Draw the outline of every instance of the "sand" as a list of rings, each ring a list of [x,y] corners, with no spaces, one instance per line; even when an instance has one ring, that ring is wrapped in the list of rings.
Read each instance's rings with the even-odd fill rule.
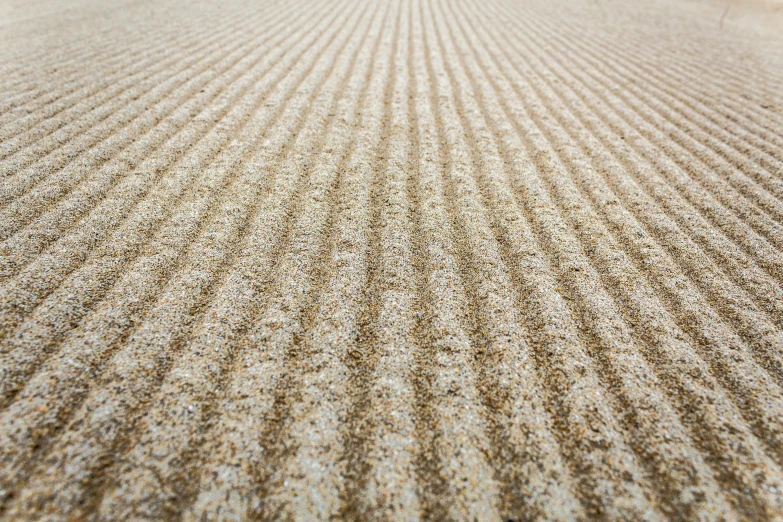
[[[775,2],[659,0],[328,0],[4,1],[0,10],[0,520],[742,520],[783,520],[783,13]]]

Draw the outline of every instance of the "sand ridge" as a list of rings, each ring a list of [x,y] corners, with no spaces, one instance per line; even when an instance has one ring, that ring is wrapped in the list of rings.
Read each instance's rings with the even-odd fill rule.
[[[783,520],[783,90],[783,35],[775,3],[670,0],[516,1],[434,0],[148,1],[0,2],[0,520],[538,520]]]

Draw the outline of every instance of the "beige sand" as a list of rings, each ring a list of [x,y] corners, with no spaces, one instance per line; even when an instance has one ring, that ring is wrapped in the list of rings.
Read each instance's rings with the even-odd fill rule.
[[[671,0],[304,0],[0,1],[0,520],[582,520],[783,520],[783,15],[772,3]]]

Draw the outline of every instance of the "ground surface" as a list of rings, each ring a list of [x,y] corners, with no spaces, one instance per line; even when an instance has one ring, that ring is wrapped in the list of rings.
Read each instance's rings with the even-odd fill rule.
[[[783,25],[765,6],[664,0],[479,0],[103,1],[1,1],[0,7],[0,517],[8,520],[129,519],[456,519],[781,520],[783,513]]]

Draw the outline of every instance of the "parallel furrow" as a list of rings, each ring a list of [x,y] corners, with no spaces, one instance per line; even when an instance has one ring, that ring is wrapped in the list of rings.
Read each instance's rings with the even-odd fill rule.
[[[771,226],[774,232],[768,234],[767,239],[780,242],[781,203],[779,199],[783,193],[783,183],[771,173],[779,168],[780,161],[772,158],[758,158],[758,152],[743,147],[738,148],[736,139],[726,136],[720,126],[704,124],[697,128],[701,116],[686,111],[681,115],[674,113],[679,104],[667,95],[652,98],[645,91],[653,90],[650,85],[644,90],[637,87],[624,76],[612,75],[616,82],[625,86],[626,92],[631,92],[646,105],[630,104],[643,119],[658,128],[659,142],[672,140],[684,150],[702,163],[704,167],[694,166],[690,160],[679,161],[680,165],[687,166],[686,170],[704,168],[712,169],[752,202],[778,222]],[[724,184],[709,180],[715,175],[699,173],[702,181],[712,187],[712,192],[725,205],[732,205],[732,190],[727,191]],[[589,72],[591,67],[595,66],[595,70],[616,69],[616,65],[607,65],[606,61],[593,61],[589,59],[591,51],[584,47],[578,48],[580,56],[588,56],[590,68],[579,68],[596,79],[595,74]],[[627,96],[616,87],[608,91],[627,101]],[[767,172],[756,167],[745,157],[756,158]],[[740,216],[744,216],[748,211],[739,211]],[[723,136],[719,142],[713,135]],[[557,38],[566,47],[567,42]],[[672,144],[667,143],[665,147],[670,148]],[[754,216],[745,216],[746,220]],[[662,117],[667,121],[661,122]]]
[[[592,199],[595,210],[605,216],[604,220],[632,258],[636,260],[636,267],[647,276],[656,287],[659,296],[682,328],[695,338],[701,346],[714,346],[713,350],[705,350],[720,375],[727,377],[731,374],[729,388],[734,390],[744,412],[754,397],[758,397],[757,408],[767,412],[761,415],[776,426],[775,413],[781,406],[774,396],[779,394],[779,388],[762,370],[768,364],[754,365],[752,354],[718,316],[721,308],[712,308],[676,266],[645,233],[637,222],[613,211],[612,200],[596,192]],[[598,154],[592,159],[601,170],[621,176],[622,167],[609,156]],[[591,145],[591,151],[600,151],[602,144],[595,142],[595,138],[583,131],[579,136],[581,141]],[[569,128],[579,128],[577,122],[569,123]],[[777,432],[778,428],[766,429],[769,434]],[[569,97],[564,97],[567,107],[571,107]],[[715,348],[720,349],[721,357],[714,353]],[[515,93],[509,93],[509,99],[513,99]],[[779,437],[773,436],[777,446]],[[587,188],[596,186],[591,182]],[[733,365],[737,370],[730,370]],[[726,350],[731,345],[731,351]]]
[[[263,47],[260,56],[246,56],[250,70],[238,70],[233,76],[211,84],[202,95],[191,99],[171,118],[163,121],[157,132],[134,144],[135,162],[129,164],[123,161],[114,162],[91,184],[83,184],[83,194],[77,194],[72,206],[67,204],[46,214],[45,219],[35,225],[27,236],[23,235],[4,245],[8,254],[3,259],[6,276],[15,276],[5,284],[6,294],[3,298],[0,335],[6,334],[60,285],[70,273],[96,253],[119,225],[147,206],[177,202],[168,200],[178,192],[172,192],[171,171],[192,153],[202,154],[205,137],[216,130],[223,134],[230,128],[221,123],[221,118],[231,111],[238,112],[234,104],[249,92],[254,92],[259,104],[286,74],[306,48],[281,60],[282,50],[267,56]],[[137,233],[136,245],[143,245],[144,230],[154,229],[155,222],[148,220]],[[123,169],[134,164],[132,175],[123,175],[121,183],[110,185],[111,178],[121,174]],[[311,26],[293,28],[280,41],[306,33]],[[60,252],[68,255],[33,255],[42,251],[49,253]],[[164,198],[157,198],[161,191],[168,195]],[[125,251],[131,252],[131,243],[125,246]],[[192,170],[190,174],[201,174]]]
[[[553,275],[557,278],[549,284],[557,284],[566,298],[574,317],[580,318],[582,331],[587,335],[591,346],[601,347],[589,351],[600,368],[603,383],[614,396],[622,408],[630,410],[624,415],[630,426],[634,426],[633,444],[646,462],[652,461],[656,465],[648,468],[667,489],[663,497],[672,498],[672,493],[686,488],[692,491],[702,502],[689,498],[678,499],[678,504],[671,507],[678,513],[700,518],[712,511],[723,510],[726,517],[726,507],[711,473],[700,458],[694,457],[692,443],[671,409],[665,408],[654,414],[640,414],[650,410],[653,405],[665,400],[660,394],[650,395],[648,390],[658,388],[654,380],[650,381],[648,364],[639,357],[639,348],[621,319],[608,312],[612,307],[611,298],[600,288],[601,282],[590,280],[589,268],[577,286],[572,274],[582,275],[586,269],[584,261],[554,261],[553,266],[570,266],[570,270],[561,271]],[[513,203],[506,202],[496,213],[514,213]],[[675,453],[668,449],[670,441],[677,439],[682,452]],[[672,477],[660,473],[660,469],[677,469],[683,471]],[[485,160],[500,164],[501,159],[497,156]],[[638,443],[644,440],[652,441],[647,448]],[[501,165],[494,168],[487,167],[487,171],[502,170]],[[600,316],[591,311],[598,309],[605,314]],[[711,501],[703,505],[703,494]]]
[[[93,125],[125,107],[115,100],[131,88],[130,100],[137,99],[146,92],[139,89],[140,84],[152,87],[161,81],[155,75],[162,71],[169,77],[186,68],[188,64],[172,53],[172,49],[186,49],[189,54],[198,56],[216,42],[222,42],[227,35],[243,30],[256,29],[256,24],[244,17],[237,17],[214,31],[208,39],[182,38],[180,42],[167,42],[162,46],[133,53],[130,59],[125,51],[120,56],[126,59],[109,71],[98,67],[93,63],[88,64],[92,73],[86,77],[100,76],[101,82],[91,81],[60,93],[37,108],[29,103],[17,112],[23,112],[22,118],[11,112],[5,118],[0,119],[0,124],[5,124],[0,135],[2,142],[2,160],[0,167],[10,175],[17,170],[25,166],[24,160],[20,161],[13,156],[18,151],[31,146],[79,118],[89,116]],[[107,103],[114,104],[113,112],[106,111],[98,119],[90,114]],[[244,21],[244,27],[238,26],[237,21]],[[84,69],[79,76],[84,79]],[[57,144],[62,146],[62,137]]]
[[[225,102],[232,83],[240,80],[247,81],[247,75],[262,59],[265,70],[271,70],[281,56],[280,52],[264,53],[269,47],[263,46],[259,55],[247,54],[242,61],[235,61],[228,55],[226,67],[236,69],[230,76],[222,78],[207,73],[197,74],[182,86],[182,99],[173,103],[165,100],[161,108],[169,116],[157,122],[154,113],[147,122],[154,122],[152,128],[136,138],[132,144],[115,158],[108,159],[98,172],[90,173],[90,167],[83,167],[86,178],[74,187],[67,198],[36,219],[30,219],[24,228],[1,244],[0,249],[4,254],[0,268],[0,273],[7,278],[17,275],[41,252],[63,240],[77,225],[84,228],[100,208],[114,198],[113,204],[133,205],[151,187],[158,183],[162,174],[191,148],[198,145],[200,134],[190,132],[194,125],[202,127],[205,133],[218,120],[207,116],[210,103]],[[274,38],[268,45],[277,45],[280,40],[275,32],[268,36]],[[294,25],[288,31],[302,30]],[[225,111],[231,105],[226,102]],[[57,182],[50,183],[57,188]],[[117,198],[124,191],[124,197]],[[249,68],[243,70],[243,64]]]
[[[420,249],[428,290],[421,298],[424,304],[450,298],[441,306],[420,306],[431,309],[425,319],[436,332],[430,333],[423,324],[419,333],[425,342],[422,346],[438,341],[434,348],[423,350],[417,359],[421,409],[427,413],[427,403],[439,395],[432,388],[439,383],[438,369],[469,375],[474,372],[481,400],[491,442],[488,453],[498,485],[499,500],[496,509],[509,518],[543,516],[550,519],[569,519],[582,516],[581,507],[573,495],[574,484],[558,453],[556,441],[549,432],[552,428],[540,398],[534,392],[538,381],[531,367],[528,350],[509,298],[509,282],[486,223],[485,210],[472,199],[476,195],[460,189],[455,195],[453,177],[472,183],[451,155],[449,146],[438,144],[438,136],[444,132],[444,121],[436,107],[437,89],[432,76],[433,65],[427,62],[421,23],[419,28],[415,64],[417,142],[419,146]],[[462,359],[463,368],[448,363],[450,352],[457,349],[470,354],[468,360]],[[433,489],[430,494],[446,494],[454,479],[446,473],[439,490]],[[443,461],[443,454],[436,444],[424,463]],[[466,326],[461,332],[442,324],[449,315]],[[455,382],[446,381],[447,393],[454,394]],[[449,332],[460,341],[455,345],[444,338]],[[448,514],[449,505],[436,506]],[[439,163],[447,167],[444,173],[439,167]],[[467,311],[476,308],[475,315]]]
[[[534,348],[531,354],[542,377],[542,384],[549,389],[547,409],[555,413],[554,426],[560,447],[566,454],[566,460],[580,480],[580,495],[589,515],[606,514],[611,516],[653,520],[659,518],[641,469],[631,450],[624,442],[608,403],[601,390],[595,372],[590,370],[587,355],[574,350],[582,348],[578,341],[566,356],[560,344],[566,340],[560,333],[559,340],[547,339],[547,343],[539,348],[539,339],[533,339]],[[433,73],[433,77],[440,80],[440,107],[449,107],[449,112],[441,113],[442,124],[445,128],[447,143],[452,154],[452,184],[471,184],[461,189],[453,188],[451,198],[470,187],[471,199],[487,199],[486,184],[495,180],[465,178],[466,174],[499,174],[497,170],[480,168],[479,151],[486,153],[486,146],[476,142],[475,129],[472,125],[477,114],[473,112],[469,121],[464,120],[465,110],[461,105],[462,96],[455,84],[450,67]],[[552,228],[551,204],[538,210],[550,215],[538,225]],[[496,241],[491,230],[485,229],[484,233],[475,232],[468,235],[491,238],[492,243]],[[591,455],[600,449],[602,454],[611,454],[615,456],[598,460]],[[460,204],[461,208],[475,208],[476,202],[465,201]],[[514,309],[510,303],[503,306],[494,305],[495,309]],[[539,196],[528,199],[544,204],[544,200]],[[604,498],[613,498],[613,503],[604,503]],[[438,34],[434,27],[427,34]],[[564,236],[551,231],[552,237]],[[486,252],[484,248],[475,252]]]
[[[236,162],[243,160],[232,156],[228,148],[218,158],[218,167],[209,170],[207,179],[203,180],[198,194],[189,205],[192,216],[186,224],[193,226],[191,231],[166,230],[172,235],[159,238],[167,242],[180,237],[190,244],[189,252],[172,267],[167,267],[170,272],[169,280],[163,293],[130,338],[111,359],[109,367],[102,371],[98,382],[88,391],[68,429],[38,467],[38,473],[9,508],[10,516],[31,516],[49,505],[72,517],[96,505],[81,503],[82,498],[100,501],[100,485],[77,477],[88,477],[97,466],[110,466],[124,439],[144,412],[144,405],[148,402],[175,361],[173,356],[179,353],[187,340],[192,326],[189,318],[207,305],[230,262],[232,247],[224,242],[231,237],[216,232],[226,227],[213,220],[225,214],[215,208],[243,170]],[[292,84],[281,90],[284,97],[268,109],[274,114],[259,116],[275,117],[279,103],[287,98],[300,108],[309,104],[304,95],[308,86],[317,93],[340,50],[331,49],[334,54],[328,62],[319,60],[339,35],[339,31],[333,30],[327,41],[310,49],[313,58],[301,60],[298,65],[305,69],[290,78]],[[47,486],[50,481],[59,481],[63,472],[72,477],[68,488],[53,490]],[[117,395],[111,384],[121,375],[126,375],[124,393]],[[237,214],[226,201],[223,205],[229,221],[237,220]],[[325,25],[339,21],[339,15],[351,10],[336,9]],[[121,425],[114,423],[115,415],[124,418],[132,416]],[[254,126],[247,127],[243,121],[242,132],[252,132]],[[240,115],[247,112],[237,105],[235,109]],[[247,141],[247,137],[238,134],[236,140]]]
[[[0,0],[0,521],[117,520],[473,520],[783,521],[783,21],[756,0],[381,0],[164,0]]]
[[[743,197],[735,194],[733,198],[731,192],[717,180],[719,190],[711,192],[721,194],[722,203],[734,207],[736,216],[729,213],[716,202],[711,194],[706,194],[691,182],[686,174],[693,176],[703,185],[717,182],[710,169],[717,168],[714,163],[705,166],[695,165],[686,158],[684,162],[680,159],[674,159],[684,169],[679,169],[675,164],[667,160],[666,155],[674,157],[672,141],[678,141],[672,134],[682,134],[677,129],[669,130],[665,134],[652,129],[642,121],[636,120],[635,129],[649,138],[651,132],[655,137],[650,138],[650,144],[638,139],[626,129],[611,128],[612,134],[621,136],[636,147],[664,176],[678,191],[708,219],[750,255],[757,257],[757,262],[779,281],[781,276],[781,254],[755,233],[743,221],[750,221],[750,225],[766,229],[768,239],[779,247],[781,236],[779,223],[771,222],[763,216],[752,216],[754,208],[742,204]],[[776,198],[767,195],[766,200],[769,205],[779,209],[781,203]],[[620,115],[619,107],[622,102],[605,102],[610,107],[614,107]],[[605,99],[615,98],[614,94],[598,94]],[[591,82],[580,82],[588,89]],[[617,92],[616,87],[602,92]],[[630,123],[635,119],[623,116]],[[744,171],[752,170],[745,166]],[[724,162],[720,169],[727,166]],[[625,114],[633,113],[625,110]],[[761,223],[755,217],[763,220]],[[717,251],[723,251],[722,247]]]
[[[50,48],[33,53],[29,49],[21,55],[0,66],[3,73],[3,81],[0,85],[0,91],[14,94],[19,97],[34,94],[45,94],[45,90],[37,90],[41,87],[35,78],[43,71],[50,72],[56,80],[77,76],[80,67],[87,59],[101,61],[115,58],[128,50],[122,48],[122,44],[133,45],[145,41],[146,31],[155,28],[164,28],[167,23],[166,17],[161,17],[158,25],[154,24],[146,25],[147,19],[143,29],[134,33],[132,38],[128,39],[129,31],[118,31],[116,26],[108,25],[90,33],[88,38],[73,38],[70,34],[65,42],[59,42],[55,52]],[[121,24],[128,26],[128,14],[123,14]],[[0,107],[4,108],[9,99],[4,99]],[[106,49],[112,49],[111,55],[106,53]],[[138,23],[131,14],[130,17],[134,23]],[[31,63],[38,67],[30,67]]]
[[[195,56],[191,64],[186,61],[186,67],[174,75],[133,99],[135,95],[131,91],[128,102],[119,101],[119,111],[114,112],[112,107],[107,108],[107,118],[92,122],[90,118],[80,118],[82,127],[77,126],[69,135],[70,124],[44,141],[52,143],[42,145],[42,151],[33,146],[27,153],[37,160],[33,165],[16,173],[3,190],[3,203],[10,206],[3,208],[2,215],[8,223],[3,231],[3,239],[19,228],[13,219],[15,215],[34,204],[50,205],[66,195],[87,175],[89,169],[99,167],[123,154],[133,142],[132,138],[142,138],[173,110],[205,85],[195,85],[200,72],[209,77],[214,78],[252,53],[255,49],[246,42],[239,41],[221,54],[219,49],[215,56]],[[178,100],[170,95],[184,89],[186,94]],[[222,61],[226,61],[225,69],[211,69]],[[77,161],[77,168],[68,170],[63,168]],[[27,216],[28,220],[35,218],[33,214]],[[188,70],[197,65],[196,71]]]
[[[663,343],[664,350],[655,358],[665,355],[672,349],[671,344],[677,338],[677,334],[673,332],[669,335],[669,339],[665,336],[660,336],[668,330],[671,331],[671,326],[666,327],[663,319],[667,316],[666,312],[662,310],[662,315],[653,313],[655,309],[655,298],[648,290],[647,292],[650,297],[636,305],[626,297],[624,305],[627,307],[631,306],[638,307],[638,311],[628,317],[630,324],[639,323],[638,319],[633,319],[642,313],[647,313],[649,317],[635,328],[642,328],[642,332],[646,331],[643,338],[646,346],[652,348],[656,345],[653,342],[656,336],[660,339],[657,343]],[[719,437],[730,437],[728,441],[724,443],[727,448],[734,448],[739,441],[731,441],[731,435],[721,433],[723,426],[723,420],[730,415],[736,419],[739,415],[739,412],[735,411],[731,414],[732,406],[724,399],[720,400],[713,398],[709,400],[713,408],[717,407],[722,401],[724,413],[718,416],[715,420],[711,421],[703,416],[705,414],[700,415],[698,419],[699,424],[694,425],[703,429],[702,426],[708,422],[714,426]],[[589,226],[595,222],[595,218],[586,215],[578,219],[579,227],[589,227],[593,229],[588,232],[588,237],[592,243],[606,233]],[[613,271],[608,271],[611,265],[607,265],[605,269],[602,267],[601,272],[614,277],[632,277],[633,271],[630,267],[625,268],[621,273],[616,267]],[[750,456],[744,454],[749,450],[744,450],[742,456],[735,455],[734,458],[739,460],[737,473],[745,473],[745,469],[754,469],[759,467],[755,465],[741,464]],[[691,383],[687,385],[680,385],[675,397],[682,397],[695,392],[692,388],[693,384]],[[612,289],[623,288],[628,288],[630,283],[619,281],[617,283],[609,284],[606,287]],[[759,459],[763,462],[765,459],[756,442],[756,449],[750,454],[754,454],[754,459]],[[677,367],[683,364],[683,359],[679,358],[672,361],[671,365],[675,372],[682,371]],[[754,445],[753,437],[746,433],[741,438],[743,443]],[[772,481],[773,485],[771,490],[775,490],[778,479],[774,473],[766,478],[767,481]],[[709,393],[713,385],[708,380],[700,394]],[[574,193],[563,200],[573,202],[578,201],[578,196]],[[764,502],[771,502],[771,506],[774,506],[780,501],[773,495],[770,499]],[[572,172],[582,172],[586,170],[583,162],[580,167],[574,169]],[[635,292],[639,292],[641,297],[644,293],[637,282]],[[536,132],[526,128],[522,132],[526,135],[530,135]],[[559,181],[551,185],[553,188],[563,186],[563,181]],[[611,259],[612,265],[617,265],[620,260],[615,257]],[[745,506],[751,513],[756,511],[753,505]],[[762,512],[766,509],[776,509],[773,507],[765,507],[762,501]],[[762,466],[774,469],[776,466],[768,464]],[[524,105],[532,106],[534,102],[527,101]],[[609,250],[616,250],[617,246],[608,246]],[[699,398],[695,403],[703,403],[704,399]],[[739,423],[733,425],[737,428],[743,424],[740,420]],[[576,210],[572,203],[568,211]],[[715,454],[726,455],[725,450]],[[600,253],[600,249],[596,247],[595,252]],[[579,235],[579,228],[576,227],[577,235]],[[695,371],[688,374],[695,376]],[[686,348],[683,344],[681,351]],[[745,482],[745,478],[739,482]],[[564,147],[559,150],[566,150]],[[600,241],[597,246],[600,247]],[[598,308],[594,306],[590,308]],[[656,315],[660,317],[656,319]],[[702,369],[699,373],[703,373]],[[690,407],[686,411],[689,411]]]
[[[25,115],[35,106],[41,107],[94,82],[96,78],[84,74],[84,67],[87,66],[102,70],[117,64],[134,64],[129,55],[129,49],[133,49],[142,56],[155,54],[154,50],[164,51],[168,46],[194,39],[193,33],[204,19],[195,17],[183,23],[183,30],[172,32],[163,18],[157,23],[145,24],[144,30],[130,38],[128,32],[109,28],[93,34],[91,40],[75,39],[61,45],[56,53],[48,52],[47,60],[26,55],[24,71],[29,78],[28,82],[18,81],[17,85],[4,87],[10,92],[0,104],[0,113],[3,121],[20,112]],[[56,85],[56,89],[46,89],[49,80]],[[35,63],[37,67],[30,67],[29,63]]]
[[[36,445],[29,435],[37,429],[42,432],[57,429],[83,400],[87,389],[69,385],[68,379],[83,375],[82,387],[90,384],[90,375],[95,375],[126,339],[135,322],[140,322],[150,301],[160,300],[160,288],[177,263],[181,264],[182,250],[196,238],[209,209],[210,183],[218,188],[232,179],[225,179],[234,164],[224,155],[219,167],[209,172],[204,187],[186,196],[168,197],[163,193],[152,204],[167,200],[171,206],[182,198],[183,206],[168,224],[157,209],[158,218],[164,226],[148,245],[134,253],[141,258],[127,257],[134,251],[123,248],[123,238],[144,234],[125,227],[117,232],[115,242],[110,242],[104,256],[98,258],[81,270],[88,281],[95,280],[96,270],[121,269],[124,264],[127,271],[116,284],[100,307],[92,314],[87,316],[80,328],[71,335],[58,353],[58,357],[20,394],[20,398],[5,415],[9,420],[19,416],[23,422],[18,423],[17,431],[7,434],[15,444],[6,446],[17,467],[25,465],[25,453],[36,449]],[[270,97],[260,96],[268,86],[262,81],[254,87],[258,92],[233,108],[232,115],[252,114],[255,107],[265,101],[267,108],[257,115],[246,132],[267,128],[278,120],[286,101],[306,77],[306,69],[286,80]],[[190,158],[179,166],[171,181],[179,181],[169,189],[182,191],[188,182],[193,186],[192,172],[204,171],[226,141],[214,132],[217,148],[210,154]],[[77,394],[69,400],[65,397],[52,411],[38,409],[30,404],[39,397],[36,386],[59,388],[63,392]],[[127,224],[138,227],[151,217],[150,212],[156,210],[147,206],[136,213],[141,222]],[[133,294],[126,296],[128,283],[136,280],[144,283]],[[94,288],[77,280],[75,288],[81,288],[89,293]],[[4,480],[12,481],[21,478],[14,475],[14,466]],[[104,342],[93,345],[84,339],[100,339],[105,335]],[[306,49],[318,39],[302,43]],[[158,307],[165,312],[166,300]],[[99,276],[97,282],[108,283]],[[320,25],[329,24],[325,19]],[[240,118],[239,127],[244,125]],[[217,202],[211,202],[213,209]]]
[[[275,290],[273,297],[262,300],[267,310],[254,311],[255,316],[263,312],[265,318],[250,329],[240,345],[245,347],[235,366],[220,402],[221,415],[214,422],[205,444],[207,459],[201,475],[202,486],[198,499],[186,513],[187,520],[216,519],[222,517],[244,517],[265,509],[261,490],[269,480],[272,470],[268,463],[277,459],[271,432],[277,406],[276,396],[288,376],[286,347],[301,338],[301,324],[308,312],[302,308],[314,308],[319,286],[312,271],[300,280],[286,280],[285,276],[292,270],[308,270],[307,266],[297,268],[292,255],[274,280],[279,285],[306,285],[312,295],[309,306],[293,293]],[[309,238],[316,243],[308,246],[302,236],[296,239],[304,248],[299,254],[309,256],[313,263],[336,263],[350,278],[349,285],[361,288],[364,272],[360,266],[362,231],[366,223],[366,173],[370,165],[365,159],[377,145],[372,128],[381,123],[373,106],[378,100],[376,88],[385,75],[377,69],[382,65],[372,57],[392,38],[385,27],[374,27],[373,32],[378,32],[373,56],[364,53],[356,60],[361,64],[349,82],[347,94],[340,103],[340,117],[330,133],[328,151],[323,151],[317,157],[326,162],[310,175],[325,180],[340,173],[336,211],[338,216],[327,217],[330,240],[318,246],[319,237]],[[353,311],[348,300],[341,310],[334,310],[334,322],[349,320]],[[339,258],[321,259],[332,242],[341,246]],[[300,153],[287,165],[293,175],[297,163],[306,159]],[[349,342],[350,330],[340,333],[344,342]],[[303,223],[314,218],[300,215],[299,222]],[[263,287],[271,290],[272,281],[266,280]],[[340,289],[345,296],[350,293],[350,287]],[[265,390],[261,393],[249,393],[249,390]],[[343,151],[334,151],[335,144]]]
[[[621,164],[607,171],[605,166],[598,171],[607,174],[605,179],[616,193],[659,244],[664,245],[681,268],[702,290],[709,299],[717,301],[715,308],[730,321],[765,360],[765,367],[773,368],[774,374],[781,375],[780,353],[775,347],[781,344],[781,333],[773,327],[780,315],[777,310],[782,301],[774,296],[782,291],[769,277],[762,274],[734,247],[728,245],[706,224],[697,225],[699,218],[682,205],[678,205],[671,188],[650,164],[638,161],[634,149],[623,145],[623,141],[605,136],[603,146],[622,147],[619,152],[613,152],[614,161]],[[610,114],[600,112],[601,124],[591,126],[593,132],[606,134],[605,126]],[[584,149],[594,156],[600,154],[600,148]],[[603,197],[596,200],[607,206],[611,199]],[[519,67],[519,60],[514,60],[511,67]],[[639,193],[639,187],[647,190],[650,194]],[[771,315],[772,322],[764,316],[764,312]],[[684,235],[684,231],[691,232],[695,237]],[[578,97],[585,98],[583,89]],[[657,204],[649,200],[654,197]],[[532,90],[533,84],[526,88]],[[755,303],[748,298],[755,298]]]
[[[117,484],[100,506],[101,517],[110,519],[141,514],[146,517],[172,516],[180,510],[166,506],[168,494],[162,487],[176,487],[180,498],[188,498],[183,492],[191,481],[192,473],[197,471],[198,461],[188,460],[188,453],[197,452],[198,416],[207,417],[214,408],[215,398],[202,394],[210,389],[216,395],[232,377],[227,371],[236,353],[232,351],[219,352],[212,343],[205,345],[199,343],[199,339],[212,340],[202,336],[202,328],[210,325],[202,323],[188,345],[188,350],[174,365],[153,402],[157,406],[145,415],[137,429],[138,436],[129,437],[133,445],[117,472]],[[347,132],[341,132],[341,140],[329,140],[332,118],[342,121],[354,111],[352,107],[337,107],[342,98],[362,43],[372,25],[368,24],[362,36],[355,29],[352,34],[351,46],[338,52],[341,60],[327,70],[336,72],[323,86],[323,91],[309,104],[320,109],[308,116],[302,130],[284,136],[297,135],[301,138],[286,158],[285,162],[319,153],[323,149],[313,177],[291,194],[301,194],[296,207],[287,211],[288,223],[265,224],[273,229],[288,228],[278,250],[269,256],[274,259],[292,250],[307,250],[300,236],[317,242],[320,238],[319,224],[332,206],[328,197],[330,175],[341,171],[339,163],[346,154],[345,148]],[[238,288],[222,286],[213,305],[226,309]],[[170,457],[152,469],[144,464],[163,451]],[[189,407],[179,415],[170,414],[183,400]],[[282,276],[282,280],[289,284],[301,278]],[[331,167],[325,163],[331,156],[337,161]],[[319,201],[323,208],[320,213],[313,212]],[[168,433],[166,437],[159,437],[162,430]],[[213,330],[220,323],[211,322]],[[211,313],[211,320],[220,319]],[[305,195],[302,189],[313,192]],[[301,291],[289,295],[302,295]],[[348,99],[355,102],[355,95]],[[298,266],[307,265],[299,261]]]
[[[605,54],[604,67],[616,70],[624,64],[627,71],[635,73],[629,86],[644,85],[646,92],[650,91],[664,93],[690,109],[691,113],[707,119],[718,126],[707,125],[702,127],[707,131],[718,130],[722,133],[729,132],[779,160],[783,154],[783,139],[776,133],[759,126],[758,120],[769,116],[766,111],[747,111],[754,106],[739,104],[725,93],[707,93],[694,91],[694,86],[713,86],[725,77],[713,70],[705,69],[703,64],[694,59],[685,66],[678,67],[672,64],[682,57],[671,53],[663,63],[667,64],[668,76],[655,68],[645,65],[646,61],[641,59],[643,53],[652,51],[649,47],[627,46],[618,47],[617,43],[607,39],[605,35],[592,33],[588,42],[581,42],[581,53],[592,54],[601,53]],[[574,30],[576,26],[563,19],[559,25],[558,33],[564,29]],[[735,94],[741,97],[746,90],[746,84],[739,89],[735,89]],[[706,74],[711,78],[710,82],[694,81]],[[659,53],[668,52],[661,49],[655,49]],[[753,155],[748,159],[755,160],[759,159]],[[571,39],[571,43],[575,44],[579,41]],[[545,21],[547,17],[542,14],[541,18]],[[718,103],[707,104],[707,100]],[[676,106],[667,108],[676,110]]]
[[[389,171],[392,133],[396,130],[396,143],[399,147],[399,116],[392,122],[392,111],[399,108],[399,100],[393,100],[396,73],[401,69],[398,43],[409,21],[403,1],[398,1],[392,31],[381,49],[388,51],[376,62],[378,69],[370,96],[372,111],[377,123],[368,129],[367,142],[372,144],[373,163],[360,169],[362,187],[355,195],[362,204],[356,208],[358,216],[340,227],[340,234],[335,246],[351,246],[332,254],[350,268],[329,285],[341,289],[342,295],[335,293],[329,296],[331,306],[351,310],[340,323],[346,333],[352,333],[347,346],[337,351],[329,377],[331,381],[341,375],[352,396],[338,395],[341,402],[339,414],[345,424],[341,431],[342,452],[339,457],[344,468],[345,483],[340,492],[341,516],[352,520],[399,517],[417,521],[421,515],[421,504],[414,464],[417,440],[413,415],[413,390],[409,379],[413,339],[410,294],[392,286],[391,290],[398,298],[391,312],[388,301],[376,307],[383,289],[382,261],[388,262],[388,248],[402,248],[401,253],[409,252],[399,240],[384,249],[383,236],[389,239],[388,226],[384,228],[383,203],[386,199],[386,178]],[[319,319],[321,330],[333,331],[321,311]],[[406,259],[401,261],[403,271],[408,268]],[[407,270],[408,283],[415,274]],[[389,447],[393,447],[393,458],[389,454]]]

